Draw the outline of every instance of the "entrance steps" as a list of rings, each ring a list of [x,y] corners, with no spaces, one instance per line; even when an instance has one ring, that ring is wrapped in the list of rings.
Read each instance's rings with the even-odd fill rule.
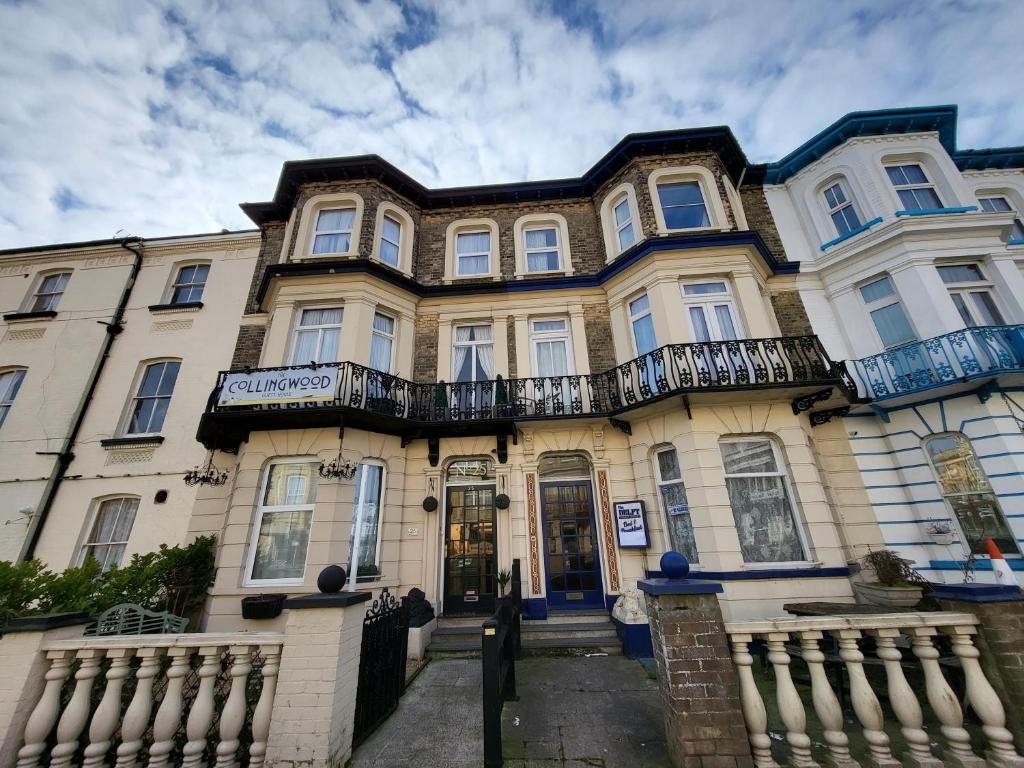
[[[622,647],[613,623],[605,610],[589,611],[551,611],[545,620],[522,620],[521,625],[523,654],[530,655],[579,656],[598,653],[621,656]],[[480,656],[481,625],[487,616],[471,617],[440,617],[436,628],[432,634],[428,652],[432,657]]]

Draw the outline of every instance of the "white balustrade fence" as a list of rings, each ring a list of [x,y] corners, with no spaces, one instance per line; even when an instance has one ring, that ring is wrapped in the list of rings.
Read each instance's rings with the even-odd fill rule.
[[[265,633],[118,636],[61,640],[43,645],[48,663],[43,692],[28,720],[17,759],[17,768],[34,768],[39,765],[132,768],[164,768],[173,764],[193,768],[214,761],[217,768],[236,768],[241,757],[251,768],[263,766],[284,636]],[[246,757],[240,738],[244,732],[252,736]],[[180,754],[175,749],[184,740]]]
[[[809,675],[811,707],[822,727],[829,760],[838,767],[859,765],[851,755],[841,702],[828,676],[825,662],[839,665],[848,680],[849,702],[861,727],[870,762],[880,767],[900,765],[892,750],[880,697],[870,684],[860,639],[871,638],[874,642],[874,656],[869,661],[884,668],[885,689],[882,693],[898,722],[905,745],[904,761],[919,768],[940,768],[944,763],[962,768],[985,768],[986,762],[972,751],[969,733],[964,726],[964,706],[969,706],[980,720],[987,745],[987,763],[1000,768],[1024,768],[1024,761],[1015,749],[1003,705],[981,669],[978,650],[972,639],[979,620],[972,614],[930,612],[760,620],[726,623],[739,680],[741,701],[755,763],[758,768],[779,768],[772,754],[766,706],[755,680],[751,643],[763,640],[774,677],[776,707],[783,725],[791,763],[799,768],[816,768],[803,697],[794,683],[789,664],[795,658],[803,659]],[[904,662],[917,657],[923,677],[926,701],[939,722],[945,760],[932,752],[921,703],[906,676]],[[963,705],[947,680],[939,661],[940,653],[932,639],[941,634],[950,638],[954,662],[962,670],[965,692]],[[820,642],[827,632],[836,642],[839,658],[827,659]]]

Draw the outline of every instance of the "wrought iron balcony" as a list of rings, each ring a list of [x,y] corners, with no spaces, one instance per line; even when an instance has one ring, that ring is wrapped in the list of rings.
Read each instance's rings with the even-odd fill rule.
[[[332,413],[347,424],[408,438],[429,435],[486,434],[510,430],[513,422],[555,418],[612,417],[671,396],[720,391],[802,387],[806,388],[837,387],[852,392],[853,383],[842,364],[832,362],[815,335],[668,345],[598,374],[488,380],[476,382],[416,383],[357,364],[344,362],[309,366],[257,369],[250,372],[295,371],[297,376],[333,368],[337,379],[330,398],[318,402],[222,404],[221,393],[230,372],[220,372],[197,436],[208,447],[241,441],[250,429],[301,428],[338,423],[327,416]]]
[[[925,340],[908,343],[882,353],[854,361],[852,365],[863,394],[876,401],[909,395],[939,387],[1010,373],[1024,373],[1024,325],[1011,325],[968,328]]]

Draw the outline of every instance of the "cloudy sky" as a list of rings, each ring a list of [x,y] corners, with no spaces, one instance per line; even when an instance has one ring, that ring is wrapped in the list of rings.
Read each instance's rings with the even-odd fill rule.
[[[586,0],[436,2],[429,0],[182,2],[175,0],[0,0],[0,248],[132,234],[155,236],[251,226],[236,204],[270,198],[283,160],[377,152],[430,187],[578,176],[628,132],[723,124],[731,125],[751,161],[775,160],[849,110],[958,102],[961,148],[1024,144],[1024,93],[1022,89],[1024,17],[1019,1],[781,2]]]

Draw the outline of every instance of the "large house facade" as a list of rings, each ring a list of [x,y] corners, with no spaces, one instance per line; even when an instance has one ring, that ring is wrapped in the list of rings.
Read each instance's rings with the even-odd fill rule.
[[[261,251],[230,369],[219,376],[198,434],[229,482],[200,489],[188,534],[219,537],[218,571],[205,622],[211,631],[255,625],[240,616],[240,598],[258,593],[309,593],[323,567],[337,562],[355,575],[348,588],[422,589],[443,615],[490,612],[501,572],[520,560],[528,617],[543,618],[550,611],[609,607],[673,549],[687,553],[697,575],[724,581],[726,612],[735,617],[777,615],[786,601],[814,599],[851,602],[850,564],[881,541],[842,420],[829,418],[851,397],[853,382],[814,337],[797,290],[796,265],[787,260],[762,192],[765,167],[748,164],[728,128],[630,135],[579,179],[430,191],[376,156],[286,163],[272,201],[242,206],[262,231]]]
[[[843,418],[886,544],[914,562],[915,568],[934,582],[959,583],[965,579],[993,580],[985,539],[991,537],[1016,571],[1024,568],[1020,555],[1024,532],[1024,325],[1024,148],[957,150],[955,107],[890,110],[848,115],[769,168],[765,192],[788,255],[800,263],[799,289],[813,328],[832,357],[847,360],[862,402]]]

